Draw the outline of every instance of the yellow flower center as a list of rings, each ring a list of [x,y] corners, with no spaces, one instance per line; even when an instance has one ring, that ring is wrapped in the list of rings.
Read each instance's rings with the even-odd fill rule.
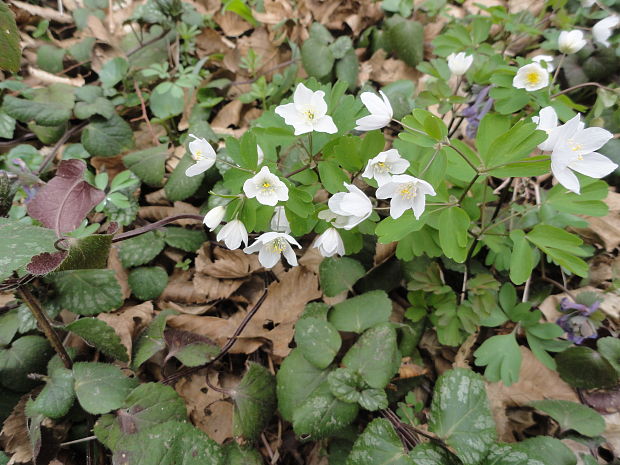
[[[277,238],[272,241],[271,241],[270,245],[273,251],[277,253],[281,253],[287,249],[288,244],[286,240],[282,238]]]
[[[311,121],[315,118],[315,114],[313,109],[306,109],[303,113],[309,121]]]
[[[535,72],[529,72],[531,73],[527,73],[526,78],[527,83],[530,85],[536,85],[540,83],[541,79],[541,77],[539,73]]]
[[[272,183],[267,180],[262,180],[262,182],[259,182],[258,185],[259,190],[264,194],[271,194],[275,192],[275,188],[272,184]]]
[[[379,162],[375,164],[376,168],[376,172],[377,171],[380,173],[384,173],[389,172],[391,167],[389,163],[383,162]]]
[[[192,157],[195,161],[199,161],[203,159],[203,154],[201,150],[197,150],[192,156]]]
[[[408,200],[412,199],[413,198],[417,195],[417,190],[413,183],[409,183],[405,185],[400,187],[399,194],[404,198]]]

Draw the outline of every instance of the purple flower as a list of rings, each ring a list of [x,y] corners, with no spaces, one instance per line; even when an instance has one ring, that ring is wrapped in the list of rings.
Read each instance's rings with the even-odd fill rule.
[[[480,121],[491,109],[494,100],[488,96],[491,86],[485,86],[480,89],[477,94],[475,99],[466,109],[461,112],[461,115],[466,118],[468,123],[466,130],[466,134],[468,138],[475,138]]]
[[[568,298],[563,298],[560,304],[560,311],[565,314],[559,318],[556,322],[567,334],[568,339],[576,344],[581,344],[585,339],[596,338],[599,323],[589,317],[597,310],[602,301],[596,301],[590,306],[570,301]]]

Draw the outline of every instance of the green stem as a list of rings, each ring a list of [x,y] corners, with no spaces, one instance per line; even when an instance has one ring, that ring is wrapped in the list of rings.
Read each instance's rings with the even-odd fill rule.
[[[478,176],[481,172],[478,167],[476,167],[470,159],[461,151],[457,147],[450,143],[445,144],[451,148],[460,155],[467,164],[475,171]]]
[[[461,205],[467,194],[474,184],[478,179],[481,176],[478,172],[472,179],[461,195],[458,201],[458,204]]]

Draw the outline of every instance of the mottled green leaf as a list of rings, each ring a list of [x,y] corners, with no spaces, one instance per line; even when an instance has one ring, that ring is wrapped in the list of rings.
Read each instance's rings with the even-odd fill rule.
[[[59,305],[77,314],[87,316],[114,310],[120,307],[123,302],[122,292],[113,270],[106,269],[102,270],[77,270],[54,272],[45,278],[54,284],[58,293],[58,301]]]
[[[307,360],[315,365],[319,368],[325,368],[331,363],[338,352],[342,342],[339,334],[332,324],[318,318],[306,317],[298,321],[295,326],[295,341],[298,348]]]
[[[329,322],[335,326],[339,331],[347,331],[361,333],[367,329],[379,323],[387,322],[392,311],[392,304],[386,293],[380,290],[371,291],[336,304],[329,314]]]
[[[76,334],[105,354],[117,360],[125,362],[129,360],[126,347],[122,343],[120,338],[111,326],[103,321],[96,318],[81,318],[65,326],[66,329]]]
[[[262,430],[268,423],[275,411],[276,403],[275,378],[268,370],[259,364],[250,362],[248,368],[241,381],[233,391],[231,396],[234,402],[233,417],[233,434],[248,439],[256,439]]]
[[[77,398],[81,406],[88,412],[94,414],[102,414],[121,407],[128,394],[136,387],[138,383],[136,379],[127,377],[115,366],[97,362],[79,362],[74,364],[73,369],[73,374],[75,382],[74,387]]]

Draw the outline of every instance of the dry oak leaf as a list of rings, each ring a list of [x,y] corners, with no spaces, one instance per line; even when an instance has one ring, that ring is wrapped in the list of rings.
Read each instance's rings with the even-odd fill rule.
[[[128,273],[121,263],[119,257],[118,245],[113,245],[110,250],[108,261],[108,267],[114,271],[116,279],[119,284],[121,288],[123,300],[129,298],[131,294],[131,290],[128,284]]]
[[[201,315],[207,312],[215,306],[211,304],[203,305],[182,305],[175,302],[169,301],[157,300],[157,307],[163,310],[168,309],[174,310],[180,314]]]
[[[521,346],[522,362],[518,382],[508,387],[501,382],[487,383],[487,391],[500,440],[513,443],[516,439],[513,434],[513,428],[507,415],[507,408],[526,406],[532,401],[550,399],[580,402],[578,397],[574,390],[560,378],[559,374],[543,365],[532,353],[529,349]]]
[[[236,292],[243,283],[243,281],[238,279],[220,279],[211,277],[206,275],[196,274],[193,279],[193,285],[196,292],[204,297],[208,301],[220,300],[229,298],[234,292]]]
[[[576,230],[581,234],[594,242],[603,245],[607,251],[612,251],[620,246],[620,194],[610,191],[605,200],[609,208],[609,213],[602,217],[596,217],[584,216],[590,225],[586,228]]]
[[[32,447],[30,443],[25,412],[26,403],[31,396],[31,392],[23,395],[13,409],[11,413],[4,422],[3,427],[0,433],[0,444],[4,452],[12,455],[9,464],[30,462],[33,457]]]
[[[242,19],[239,15],[230,11],[222,12],[218,12],[213,19],[222,29],[226,36],[231,37],[237,37],[253,28],[251,24]]]
[[[199,209],[191,204],[179,201],[175,202],[173,207],[165,206],[151,206],[141,207],[138,212],[138,217],[152,221],[157,221],[170,216],[182,214],[199,214]],[[197,223],[197,220],[189,220],[178,220],[170,224],[183,226]]]
[[[176,269],[170,278],[166,287],[160,297],[161,300],[177,302],[189,304],[196,303],[206,303],[208,300],[205,294],[195,288],[192,275],[189,271],[185,271],[178,269]]]
[[[113,328],[116,333],[120,338],[122,344],[126,347],[131,360],[133,341],[140,331],[149,324],[153,317],[153,305],[150,300],[139,305],[121,308],[120,310],[113,313],[100,313],[97,318],[103,321]]]
[[[60,13],[57,9],[37,6],[26,2],[16,1],[18,0],[12,0],[10,3],[14,6],[22,10],[26,11],[32,15],[64,24],[72,24],[73,20],[72,16],[66,13]]]
[[[214,131],[218,132],[217,128],[223,128],[225,129],[232,125],[233,126],[238,126],[240,119],[241,110],[243,106],[242,102],[238,100],[233,100],[224,106],[217,114],[211,124],[212,128],[214,128]]]
[[[199,250],[195,261],[196,265],[196,271],[214,278],[230,279],[247,277],[262,268],[256,255],[247,254],[240,250],[230,250],[220,247],[214,247],[211,249],[207,243]]]

